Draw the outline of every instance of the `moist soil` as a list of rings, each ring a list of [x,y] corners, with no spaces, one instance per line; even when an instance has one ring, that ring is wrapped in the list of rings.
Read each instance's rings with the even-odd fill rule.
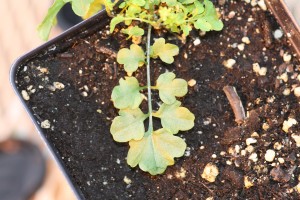
[[[118,65],[115,60],[116,53],[119,48],[128,47],[130,43],[119,31],[122,27],[118,26],[114,34],[109,34],[109,26],[96,25],[90,30],[58,43],[19,66],[16,76],[16,84],[37,122],[43,128],[43,133],[61,160],[75,186],[84,199],[238,199],[300,199],[296,190],[300,169],[299,149],[293,136],[300,135],[298,123],[292,126],[286,132],[282,130],[284,121],[290,118],[300,121],[299,100],[294,94],[293,89],[299,85],[298,75],[300,67],[287,39],[287,33],[278,39],[274,39],[274,31],[281,28],[269,12],[241,1],[227,1],[225,5],[215,4],[220,10],[225,27],[221,32],[210,32],[203,34],[194,30],[183,44],[176,35],[161,31],[153,31],[153,38],[163,36],[171,43],[180,45],[180,53],[173,64],[167,65],[158,60],[153,60],[151,70],[153,86],[158,76],[166,71],[172,71],[179,77],[188,81],[192,79],[196,80],[196,84],[189,88],[188,94],[181,100],[183,105],[192,111],[196,117],[194,129],[179,134],[186,142],[188,147],[183,157],[176,159],[175,165],[168,167],[164,175],[152,176],[136,168],[132,169],[126,163],[126,156],[129,148],[128,143],[115,143],[110,133],[110,126],[118,111],[114,108],[110,98],[112,89],[125,74],[122,66]],[[234,114],[222,88],[227,85],[234,86],[249,117],[241,124],[236,124]],[[214,182],[209,182],[201,177],[204,167],[209,163],[216,165],[220,173]],[[146,79],[145,67],[141,67],[135,74],[141,85],[145,85]],[[266,75],[260,75],[252,70],[254,62],[267,69]],[[275,151],[275,159],[269,162],[264,158],[267,150]],[[236,62],[231,69],[224,66],[224,61],[233,58]],[[154,93],[153,106],[157,110],[160,102],[158,94]],[[247,145],[246,138],[252,138],[257,141]],[[245,187],[245,178],[251,183],[252,187]],[[143,101],[142,110],[147,110],[147,102]],[[248,37],[250,42],[242,41],[242,37]],[[201,44],[194,43],[199,37]],[[145,39],[141,45],[145,46]]]

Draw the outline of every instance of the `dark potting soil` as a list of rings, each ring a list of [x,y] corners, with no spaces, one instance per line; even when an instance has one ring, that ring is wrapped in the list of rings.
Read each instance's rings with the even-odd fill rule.
[[[90,34],[83,37],[79,35],[70,40],[59,43],[41,54],[20,66],[16,78],[17,87],[37,121],[42,128],[47,139],[57,151],[72,181],[81,191],[85,199],[246,199],[300,199],[295,187],[299,181],[300,170],[299,147],[297,148],[295,136],[299,135],[299,124],[292,125],[286,134],[282,129],[284,121],[290,118],[300,122],[299,101],[292,90],[299,85],[299,63],[290,47],[286,34],[279,39],[275,39],[273,33],[280,28],[272,15],[268,12],[241,1],[230,1],[223,6],[216,4],[219,8],[225,25],[221,32],[210,32],[200,36],[199,32],[194,30],[183,45],[175,36],[162,31],[153,33],[154,37],[163,36],[170,42],[180,46],[180,54],[175,59],[174,64],[168,65],[158,60],[152,60],[152,79],[153,85],[159,75],[167,70],[188,81],[192,79],[196,80],[196,85],[190,87],[187,95],[181,99],[183,105],[191,110],[196,115],[195,126],[192,130],[179,133],[180,137],[184,137],[188,146],[184,157],[177,159],[175,165],[168,167],[163,175],[151,176],[137,168],[132,169],[125,163],[128,150],[128,143],[114,143],[109,130],[111,123],[117,112],[110,99],[112,89],[125,74],[122,66],[118,65],[115,60],[117,50],[130,44],[125,35],[116,31],[112,34],[108,34],[108,27],[94,27]],[[235,86],[248,115],[247,121],[239,125],[235,122],[235,117],[223,90],[226,85]],[[210,183],[201,177],[204,168],[209,162],[217,166],[219,174],[214,182]],[[141,67],[135,75],[140,81],[141,85],[145,85],[146,79],[145,67]],[[267,69],[266,76],[253,71],[254,62]],[[267,150],[276,151],[275,159],[269,162],[264,158]],[[224,61],[233,58],[236,62],[231,69],[224,66]],[[158,110],[158,95],[154,93],[153,107]],[[253,143],[246,143],[247,138],[252,138]],[[250,181],[250,186],[245,187],[245,180]],[[146,110],[146,100],[141,107]],[[200,38],[201,44],[195,43]]]

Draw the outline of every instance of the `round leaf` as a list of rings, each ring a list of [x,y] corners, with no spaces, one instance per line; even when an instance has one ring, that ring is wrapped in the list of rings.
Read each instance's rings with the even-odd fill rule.
[[[119,109],[124,109],[129,108],[133,109],[138,108],[141,103],[143,98],[142,93],[141,95],[139,91],[140,89],[139,84],[137,79],[133,77],[126,77],[125,80],[121,78],[119,82],[120,84],[121,85],[114,87],[111,97],[115,107]]]
[[[165,43],[165,39],[164,38],[160,38],[156,40],[155,41],[152,47],[152,53],[151,57],[156,58],[156,57],[160,57],[160,59],[164,62],[168,64],[170,64],[174,62],[174,56],[178,55],[179,51],[179,50],[178,46],[169,43]]]
[[[117,56],[117,62],[124,65],[124,68],[127,73],[132,73],[136,71],[138,67],[143,65],[145,61],[145,55],[143,49],[139,46],[135,44],[131,44],[130,49],[126,48],[121,49],[118,53]]]
[[[131,140],[139,140],[143,137],[145,132],[144,121],[147,117],[138,107],[137,109],[131,110],[130,109],[122,110],[118,113],[121,115],[117,117],[113,120],[110,131],[115,141],[120,142],[127,142]]]
[[[178,101],[174,101],[176,102],[170,105],[166,104],[162,104],[159,110],[155,113],[153,113],[153,116],[160,118],[161,118],[162,127],[174,134],[178,133],[180,131],[186,131],[194,127],[194,122],[195,118],[194,114],[190,112],[187,108],[183,107],[180,107],[181,103]]]
[[[175,96],[176,97],[180,97],[184,96],[187,92],[188,90],[187,83],[184,79],[174,78],[176,77],[174,73],[170,72],[168,72],[159,76],[156,86],[159,91],[159,95],[162,101],[167,104],[173,104],[176,100]]]
[[[160,174],[164,172],[168,166],[174,164],[174,157],[179,157],[183,156],[186,148],[186,144],[182,138],[170,134],[167,130],[163,129],[159,129],[140,140],[133,140],[129,142],[130,147],[127,158],[127,163],[132,167],[139,165],[140,169],[144,171],[148,172],[152,175]]]

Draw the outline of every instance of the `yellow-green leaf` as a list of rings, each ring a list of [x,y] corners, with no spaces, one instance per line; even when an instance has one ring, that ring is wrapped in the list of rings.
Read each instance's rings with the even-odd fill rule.
[[[182,138],[173,135],[163,128],[158,130],[153,132],[154,133],[149,133],[140,140],[131,140],[129,143],[130,147],[127,158],[127,163],[132,167],[139,165],[140,169],[144,171],[148,172],[152,175],[160,174],[164,172],[168,166],[174,164],[174,157],[179,157],[183,156],[186,148],[186,144]]]
[[[72,5],[72,10],[73,10],[76,15],[77,13],[77,15],[82,17],[86,15],[86,14],[89,10],[90,4],[95,0],[72,0],[70,1]]]
[[[118,142],[127,142],[131,140],[139,140],[143,138],[145,132],[144,121],[147,117],[147,115],[142,112],[139,108],[133,110],[131,109],[122,110],[119,112],[120,116],[116,117],[113,121],[110,130],[114,140]]]
[[[121,49],[118,53],[117,56],[117,62],[124,65],[124,68],[127,73],[132,73],[136,71],[138,67],[143,65],[145,61],[145,55],[143,49],[139,46],[135,44],[131,44],[130,49],[126,48]]]
[[[59,11],[59,10],[67,3],[63,1],[65,0],[55,0],[55,1],[51,7],[48,10],[47,14],[42,22],[38,27],[37,29],[38,31],[39,37],[44,40],[48,40],[50,31],[53,25],[54,26],[56,22],[56,16]]]
[[[114,30],[116,25],[124,21],[124,17],[122,15],[118,15],[116,16],[111,20],[110,25],[110,32],[112,33]]]
[[[131,26],[127,28],[122,30],[122,33],[124,33],[128,35],[129,37],[136,36],[140,36],[144,35],[144,31],[143,29],[138,27],[139,26]]]
[[[119,109],[124,109],[129,108],[134,109],[138,108],[141,103],[143,99],[142,95],[139,91],[140,89],[138,81],[135,77],[125,77],[125,81],[122,77],[119,81],[120,85],[115,87],[113,89],[111,97],[115,107]]]
[[[178,133],[180,131],[186,131],[194,127],[194,122],[195,118],[194,114],[190,112],[187,108],[183,107],[180,107],[181,103],[179,101],[175,101],[175,103],[169,105],[167,104],[162,104],[159,110],[155,113],[153,113],[153,116],[160,118],[161,118],[162,127],[174,134]]]
[[[159,91],[159,95],[162,101],[167,104],[172,104],[176,101],[176,97],[180,97],[185,96],[188,90],[187,83],[184,79],[174,78],[176,77],[174,73],[170,72],[166,72],[166,73],[160,75],[158,79],[157,80],[156,87]]]
[[[169,43],[165,43],[165,39],[164,38],[160,38],[156,40],[155,41],[151,49],[151,53],[152,53],[151,57],[153,58],[157,58],[158,57],[164,62],[168,64],[170,64],[174,62],[174,56],[178,55],[179,51],[179,50],[178,46]]]
[[[93,2],[91,3],[87,12],[84,16],[84,19],[86,19],[92,16],[102,9],[102,6],[105,5],[105,1],[107,0],[93,0]]]

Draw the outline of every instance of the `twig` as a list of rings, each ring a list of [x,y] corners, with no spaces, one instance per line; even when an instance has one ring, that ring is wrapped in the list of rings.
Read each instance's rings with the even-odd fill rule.
[[[108,55],[109,57],[116,58],[117,56],[117,55],[116,51],[113,50],[103,46],[96,46],[95,49],[98,53],[102,53]]]
[[[231,86],[225,86],[223,89],[226,95],[233,110],[235,117],[235,121],[239,124],[243,123],[246,117],[245,115],[245,111],[239,96],[236,91],[235,87]]]

